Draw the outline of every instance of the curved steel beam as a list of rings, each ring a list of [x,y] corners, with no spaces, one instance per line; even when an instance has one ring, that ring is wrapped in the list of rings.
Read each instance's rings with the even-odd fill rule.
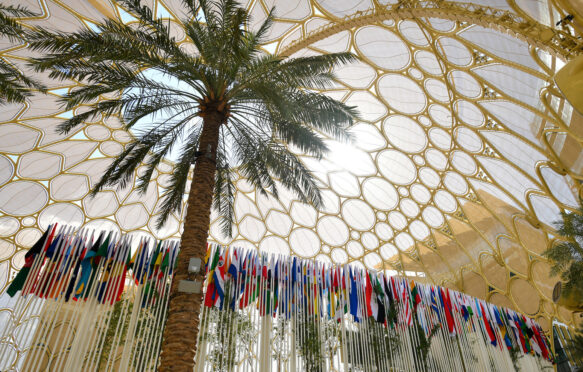
[[[281,55],[290,55],[320,40],[346,30],[353,28],[387,20],[388,19],[399,20],[421,18],[437,18],[470,23],[508,33],[561,59],[568,60],[583,53],[583,41],[561,30],[551,28],[513,13],[506,11],[475,4],[438,0],[403,0],[397,4],[385,7],[381,6],[364,12],[358,12],[316,29],[300,39],[294,41],[280,52]]]

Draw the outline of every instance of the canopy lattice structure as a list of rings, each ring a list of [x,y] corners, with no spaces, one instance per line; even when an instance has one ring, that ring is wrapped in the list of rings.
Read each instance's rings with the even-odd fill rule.
[[[552,288],[557,278],[549,277],[549,265],[541,254],[556,238],[551,227],[561,211],[577,208],[583,169],[582,154],[583,118],[561,97],[551,77],[567,60],[583,52],[577,29],[554,27],[566,14],[558,0],[508,0],[461,2],[446,1],[306,0],[283,1],[257,0],[247,4],[258,24],[275,5],[277,20],[265,51],[291,56],[346,51],[354,52],[361,60],[337,70],[338,82],[325,93],[359,107],[363,120],[351,129],[356,138],[354,145],[331,143],[332,153],[321,163],[304,155],[303,160],[316,174],[327,202],[321,211],[283,194],[280,202],[257,193],[241,178],[235,202],[236,226],[232,240],[222,236],[215,216],[210,235],[217,243],[256,247],[264,251],[288,253],[340,263],[357,261],[369,268],[388,270],[459,290],[499,305],[513,308],[537,319],[547,331],[553,318],[570,325],[575,321],[571,312],[552,303]],[[52,222],[111,229],[125,233],[149,235],[159,239],[179,237],[182,215],[173,215],[161,231],[154,228],[159,194],[166,184],[172,163],[161,165],[146,195],[140,195],[132,188],[103,191],[94,199],[87,194],[111,161],[133,137],[116,120],[94,120],[66,136],[55,134],[55,125],[72,114],[59,109],[58,96],[80,83],[74,81],[57,83],[41,76],[51,89],[48,95],[34,95],[26,104],[3,106],[0,115],[0,289],[1,293],[24,262],[24,253]],[[28,0],[25,5],[39,15],[24,22],[64,31],[90,27],[105,17],[118,17],[132,23],[132,16],[109,0]],[[179,0],[150,0],[158,15],[174,23],[177,38],[185,38],[175,16],[182,13]],[[0,40],[1,57],[27,72],[25,60],[32,53],[24,46]]]

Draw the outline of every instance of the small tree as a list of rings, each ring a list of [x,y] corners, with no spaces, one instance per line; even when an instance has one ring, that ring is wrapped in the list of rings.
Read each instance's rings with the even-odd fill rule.
[[[417,319],[416,313],[413,318],[419,340],[419,345],[416,347],[415,352],[417,356],[415,362],[417,370],[428,370],[429,352],[431,347],[431,343],[433,338],[440,327],[439,324],[434,325],[427,336],[423,328]]]
[[[239,311],[222,311],[214,307],[209,309],[207,315],[207,326],[205,331],[202,336],[204,340],[210,345],[210,350],[207,356],[209,362],[213,367],[213,371],[232,371],[238,361],[237,354],[247,351],[241,348],[241,345],[249,345],[255,343],[257,335],[255,327],[249,318],[244,314]]]
[[[563,293],[567,296],[576,295],[581,296],[583,285],[583,207],[580,206],[576,212],[561,212],[562,219],[556,222],[555,225],[558,234],[562,236],[564,240],[554,245],[543,253],[551,261],[551,275],[559,275],[562,281]],[[576,331],[577,333],[573,339],[567,347],[571,351],[571,355],[576,359],[583,359],[583,327],[579,326]],[[582,297],[579,301],[583,301]]]
[[[322,341],[319,334],[319,326],[316,322],[316,316],[310,315],[304,312],[298,314],[296,321],[296,346],[299,354],[305,362],[304,370],[311,372],[320,372],[324,370],[323,365],[325,358],[321,351],[322,349]]]
[[[574,288],[581,288],[583,284],[583,207],[580,207],[577,212],[561,212],[562,219],[554,223],[558,233],[565,239],[548,249],[544,254],[551,262],[551,274],[560,276],[566,291],[570,291]]]

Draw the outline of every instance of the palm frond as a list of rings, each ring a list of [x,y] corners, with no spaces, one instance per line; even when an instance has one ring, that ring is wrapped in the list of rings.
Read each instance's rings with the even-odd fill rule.
[[[229,166],[228,160],[226,158],[224,149],[218,153],[217,160],[217,171],[215,184],[214,188],[213,207],[217,211],[220,218],[221,233],[225,236],[230,237],[232,236],[234,221],[234,203],[236,191],[236,188],[234,184],[234,172]]]
[[[0,105],[7,103],[21,103],[25,102],[26,98],[32,96],[35,91],[46,92],[46,88],[38,81],[24,74],[5,60],[0,58]],[[15,6],[11,6],[0,4],[0,36],[6,37],[10,42],[25,41],[26,32],[17,19],[19,17],[35,17],[35,13],[19,5]]]
[[[557,241],[548,249],[542,254],[550,260],[552,275],[559,275],[567,292],[574,288],[583,288],[583,207],[580,207],[576,212],[561,212],[562,219],[556,222],[555,225],[557,232],[563,240]]]
[[[189,171],[196,158],[195,156],[198,148],[199,138],[199,134],[190,137],[183,148],[182,154],[176,163],[172,174],[169,179],[169,184],[166,190],[161,197],[162,202],[160,208],[160,212],[156,224],[157,228],[161,228],[167,220],[172,212],[180,210],[183,202],[183,198],[187,183]]]
[[[16,18],[27,17],[35,17],[37,14],[20,5],[14,6],[10,5],[0,4],[0,35],[6,36],[11,41],[21,40],[24,34],[24,30],[22,26]]]
[[[172,35],[168,22],[157,18],[151,8],[140,0],[120,0],[121,5],[138,20],[127,25],[117,19],[108,19],[97,25],[97,30],[82,29],[68,34],[34,28],[29,35],[30,48],[44,54],[32,61],[33,68],[55,79],[79,81],[83,84],[61,98],[68,110],[82,104],[88,109],[59,124],[57,130],[65,133],[89,120],[120,116],[125,129],[134,131],[135,138],[109,166],[93,190],[94,194],[109,186],[125,186],[135,179],[140,192],[146,191],[156,168],[168,154],[179,146],[180,152],[159,209],[158,227],[162,226],[170,214],[181,209],[190,167],[195,164],[205,115],[212,109],[226,119],[217,127],[220,132],[216,161],[213,206],[221,217],[221,228],[225,234],[231,234],[233,221],[234,180],[242,175],[261,193],[278,198],[280,187],[289,189],[302,201],[318,207],[323,203],[316,181],[297,155],[290,151],[290,146],[319,159],[327,153],[326,137],[350,141],[348,129],[358,117],[356,109],[317,92],[333,83],[335,66],[352,62],[355,58],[350,52],[290,59],[263,53],[261,46],[267,39],[273,24],[274,8],[256,30],[252,30],[250,14],[235,0],[183,0],[183,8],[191,13],[181,20],[186,36],[196,48],[196,52],[187,52]],[[173,78],[191,87],[183,89],[165,81]],[[138,167],[142,167],[138,177],[134,178]]]

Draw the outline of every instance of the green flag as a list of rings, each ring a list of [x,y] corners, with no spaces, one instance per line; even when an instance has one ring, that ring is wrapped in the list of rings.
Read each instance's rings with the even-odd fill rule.
[[[86,299],[91,290],[90,289],[93,285],[99,272],[95,269],[97,269],[101,259],[101,257],[107,257],[109,243],[111,236],[111,231],[107,237],[99,247],[96,252],[94,257],[91,260],[91,265],[93,269],[91,272],[87,285],[84,290],[84,296]]]
[[[161,245],[162,241],[159,241],[158,245],[157,246],[152,255],[150,262],[150,275],[153,271],[154,267],[156,264],[158,257],[158,256],[160,253]]]
[[[217,248],[215,251],[215,254],[212,259],[211,264],[209,268],[209,273],[208,277],[212,278],[212,275],[220,259],[220,249]]]
[[[165,253],[160,269],[162,273],[166,270],[165,269],[169,266],[169,251],[168,249]]]
[[[96,257],[107,257],[108,253],[108,248],[111,235],[111,232],[101,245],[96,253]],[[97,263],[99,262],[99,259],[96,259]]]
[[[125,264],[126,266],[126,270],[127,270],[131,269],[133,265],[131,253],[131,248],[128,248],[128,251],[126,260]]]
[[[6,292],[11,298],[19,291],[23,288],[27,278],[35,259],[37,254],[41,252],[52,226],[50,226],[44,233],[38,241],[28,251],[25,255],[25,262],[23,266],[15,277],[10,285],[6,291]],[[51,243],[49,240],[47,243]]]
[[[378,294],[376,295],[382,299],[384,299],[384,292],[382,288],[381,284],[379,280],[379,277],[377,276],[373,285],[374,285],[375,291]]]

